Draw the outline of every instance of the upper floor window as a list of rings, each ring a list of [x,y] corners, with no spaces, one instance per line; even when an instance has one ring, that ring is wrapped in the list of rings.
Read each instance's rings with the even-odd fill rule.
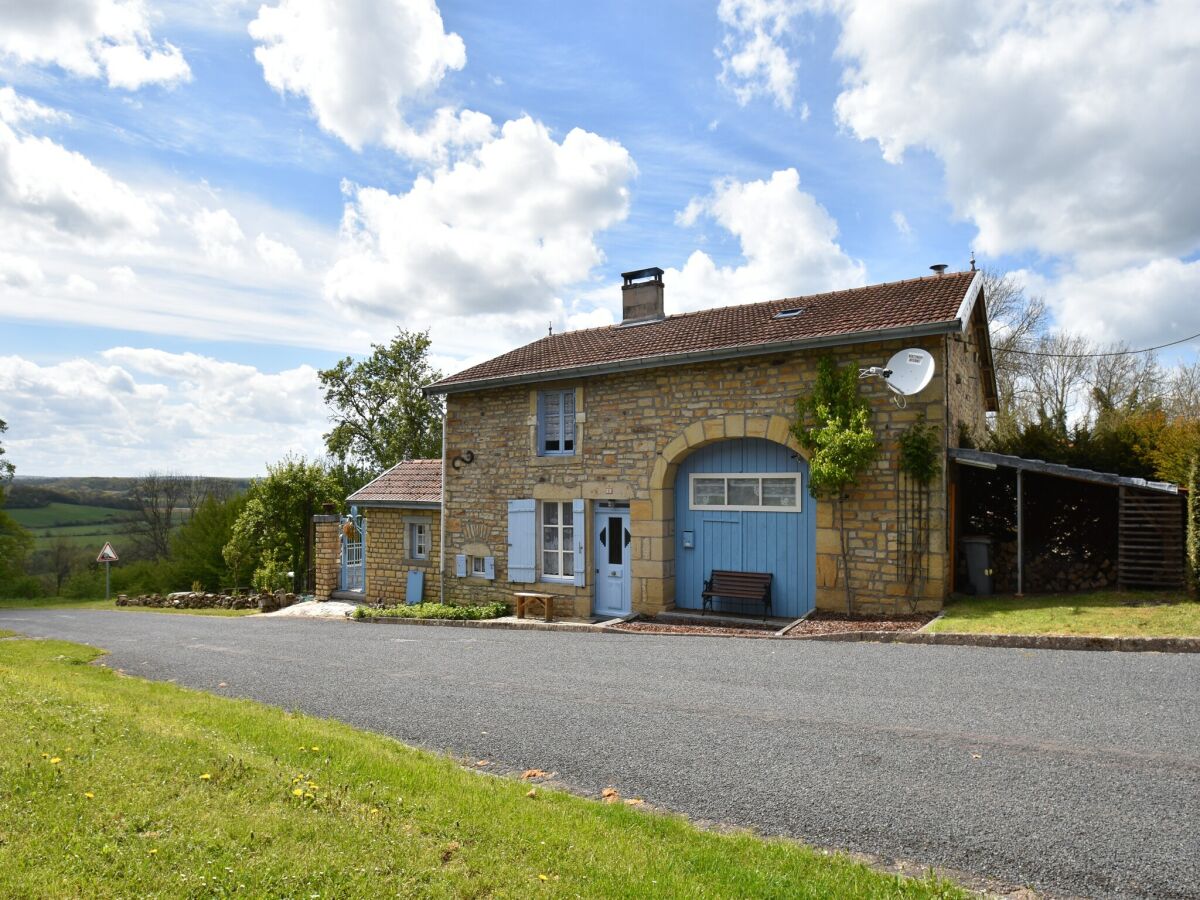
[[[538,455],[573,455],[575,451],[576,413],[574,389],[562,390],[540,391],[538,397]]]

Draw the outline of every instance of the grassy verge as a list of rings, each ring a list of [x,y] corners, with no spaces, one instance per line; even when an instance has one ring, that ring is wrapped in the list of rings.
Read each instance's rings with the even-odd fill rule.
[[[185,609],[146,607],[117,607],[114,600],[94,599],[84,599],[80,600],[57,597],[27,599],[15,598],[0,598],[0,609],[24,609],[31,608],[54,609],[87,609],[118,610],[124,612],[145,612],[215,616],[244,616],[258,613],[257,609],[236,610],[224,609]]]
[[[944,615],[929,627],[928,631],[994,633],[1003,634],[1115,636],[1200,636],[1200,604],[1178,594],[1098,592],[1089,594],[972,598],[957,600],[947,605]]]
[[[903,880],[790,842],[700,831],[680,818],[571,796],[518,781],[469,773],[450,760],[336,723],[129,677],[87,664],[101,653],[61,641],[0,641],[0,896],[198,896],[381,897],[528,896],[535,892],[572,896],[785,897],[965,897],[943,882]]]

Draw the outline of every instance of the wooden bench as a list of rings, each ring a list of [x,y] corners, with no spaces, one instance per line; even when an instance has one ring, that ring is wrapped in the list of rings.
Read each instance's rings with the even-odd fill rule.
[[[771,610],[771,597],[773,574],[722,570],[713,570],[709,578],[705,583],[702,595],[703,602],[702,611],[706,613],[712,610],[713,599],[718,598],[750,603],[762,603],[764,610],[763,617],[765,621]]]
[[[554,595],[534,592],[515,592],[516,618],[524,619],[529,602],[542,602],[545,622],[549,622],[553,619]]]

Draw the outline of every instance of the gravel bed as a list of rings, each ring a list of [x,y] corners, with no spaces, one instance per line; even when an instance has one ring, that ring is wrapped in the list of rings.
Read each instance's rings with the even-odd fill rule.
[[[816,634],[828,634],[848,632],[902,632],[915,631],[927,624],[935,617],[930,614],[926,614],[881,618],[877,617],[855,616],[824,612],[816,612],[787,633],[786,637],[797,637]]]
[[[653,634],[723,635],[761,638],[768,637],[775,633],[775,629],[756,627],[737,627],[694,625],[656,622],[652,620],[634,620],[610,626],[617,630]]]
[[[899,632],[916,631],[933,619],[932,615],[897,616],[885,618],[861,616],[847,616],[843,614],[824,612],[816,612],[787,633],[786,637],[800,637],[818,634],[829,634],[849,632]],[[774,634],[777,628],[749,623],[740,626],[670,623],[647,618],[621,623],[613,626],[616,630],[652,634],[724,635],[746,637],[764,637]]]

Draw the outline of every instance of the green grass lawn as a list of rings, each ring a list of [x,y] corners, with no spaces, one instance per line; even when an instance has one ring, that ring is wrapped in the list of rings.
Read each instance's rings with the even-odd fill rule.
[[[145,607],[117,607],[114,600],[94,599],[71,599],[59,597],[46,597],[33,599],[11,598],[0,598],[0,609],[17,609],[32,608],[55,609],[91,609],[114,610],[125,612],[145,612],[215,616],[243,616],[257,614],[257,609],[234,610],[226,609],[184,609]]]
[[[965,897],[945,882],[904,880],[787,841],[702,831],[677,817],[581,798],[530,784],[468,772],[451,760],[333,722],[124,676],[87,663],[101,655],[96,649],[54,641],[0,640],[0,897],[224,896],[279,897],[461,897],[550,895],[603,897]]]
[[[948,604],[942,617],[928,627],[928,631],[1024,634],[1046,634],[1108,636],[1200,636],[1200,605],[1182,594],[1098,592],[1087,594],[1028,596],[1018,598],[1007,596],[959,599]]]

